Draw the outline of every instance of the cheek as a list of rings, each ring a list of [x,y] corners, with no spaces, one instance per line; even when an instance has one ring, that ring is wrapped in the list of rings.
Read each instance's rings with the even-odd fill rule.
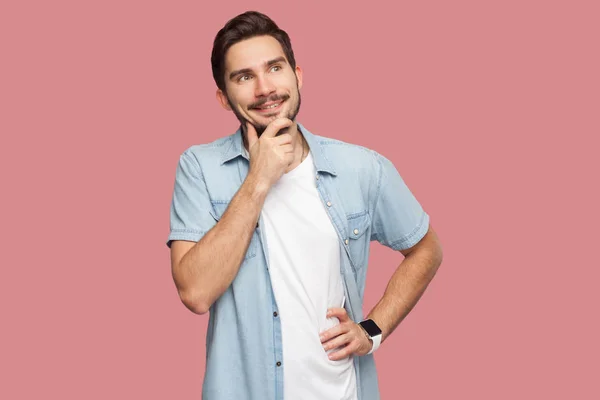
[[[297,90],[297,83],[296,79],[294,75],[290,75],[292,76],[286,76],[284,80],[283,78],[279,84],[280,87],[285,88],[286,91],[290,94],[294,94]]]
[[[230,105],[235,109],[239,111],[244,112],[247,110],[247,106],[248,104],[244,99],[236,98],[231,98],[231,102]]]
[[[230,105],[237,109],[246,109],[246,106],[252,101],[248,99],[252,98],[249,88],[243,87],[237,87],[235,88],[228,88],[228,96],[230,100]]]
[[[290,96],[295,99],[298,99],[299,95],[299,89],[295,80],[293,82],[289,83],[287,87],[287,91]]]

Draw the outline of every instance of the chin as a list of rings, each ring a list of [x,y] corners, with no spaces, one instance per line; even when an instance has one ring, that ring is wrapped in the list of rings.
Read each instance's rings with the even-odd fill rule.
[[[262,123],[265,122],[267,124],[279,118],[286,118],[291,119],[289,110],[282,110],[280,111],[275,113],[258,115],[256,119],[258,121]]]

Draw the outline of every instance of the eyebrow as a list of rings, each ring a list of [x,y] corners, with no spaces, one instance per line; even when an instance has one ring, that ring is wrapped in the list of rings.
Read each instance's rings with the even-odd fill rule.
[[[252,69],[248,68],[244,68],[244,69],[237,70],[230,73],[229,78],[230,80],[234,79],[237,75],[243,74],[252,73]],[[280,62],[286,62],[286,58],[283,56],[281,56],[264,63],[265,66],[269,66]]]

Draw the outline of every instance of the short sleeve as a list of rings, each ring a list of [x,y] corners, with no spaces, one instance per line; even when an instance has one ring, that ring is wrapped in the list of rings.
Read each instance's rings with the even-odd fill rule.
[[[404,250],[410,248],[419,242],[427,232],[429,227],[429,217],[407,186],[393,164],[386,158],[375,152],[378,166],[377,186],[372,217],[372,231],[371,240],[376,240],[385,246],[397,250]]]
[[[198,163],[193,156],[185,152],[180,157],[179,163],[176,172],[175,182],[170,211],[170,232],[168,240],[166,244],[170,248],[172,240],[184,240],[197,242],[216,224],[216,220],[211,216],[210,211],[212,207],[207,191],[205,182]]]

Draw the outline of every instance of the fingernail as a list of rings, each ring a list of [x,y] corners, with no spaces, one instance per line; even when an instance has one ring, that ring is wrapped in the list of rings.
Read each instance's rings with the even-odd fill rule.
[[[323,341],[325,337],[324,335],[320,335],[320,340]]]

